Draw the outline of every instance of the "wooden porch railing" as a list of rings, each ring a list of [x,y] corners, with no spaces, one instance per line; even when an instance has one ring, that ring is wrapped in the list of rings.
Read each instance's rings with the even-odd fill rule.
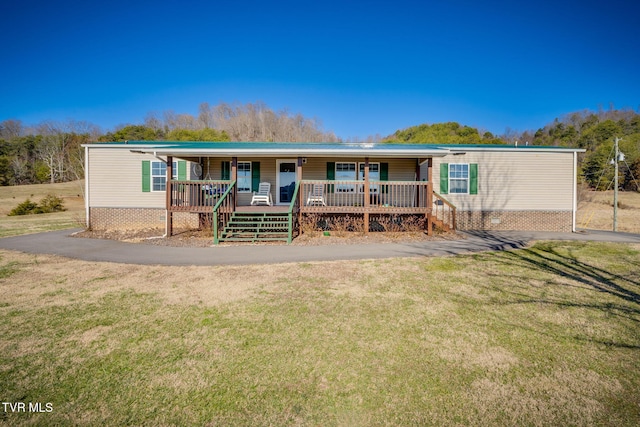
[[[300,185],[300,180],[295,185],[295,186],[288,212],[288,238],[287,243],[291,243],[293,239],[293,235],[294,229],[297,229],[299,227],[298,214],[300,210],[300,198],[298,197]]]
[[[456,207],[439,194],[433,191],[432,216],[433,223],[440,226],[447,231],[452,231],[456,229]]]
[[[378,213],[429,213],[429,198],[431,183],[418,181],[369,181],[369,196],[367,201],[363,181],[337,181],[315,180],[301,180],[301,212],[330,213],[357,213],[361,212]]]
[[[299,226],[299,213],[364,213],[366,223],[369,214],[423,214],[428,220],[430,234],[434,225],[448,231],[456,230],[456,207],[439,194],[433,191],[432,183],[424,181],[370,181],[368,193],[363,181],[329,180],[301,180],[296,183],[288,211],[289,230],[288,241],[292,241],[294,232]],[[175,212],[192,212],[204,214],[213,214],[213,224],[214,244],[218,244],[220,235],[235,209],[237,203],[235,192],[235,181],[170,181],[170,211]]]
[[[235,193],[234,189],[236,182],[232,181],[231,183],[228,183],[226,189],[219,198],[213,208],[213,229],[214,243],[215,245],[219,244],[220,234],[230,219],[234,211],[236,206]]]
[[[211,213],[213,207],[230,186],[232,181],[208,180],[201,180],[197,181],[170,181],[170,209],[175,212],[190,212]]]

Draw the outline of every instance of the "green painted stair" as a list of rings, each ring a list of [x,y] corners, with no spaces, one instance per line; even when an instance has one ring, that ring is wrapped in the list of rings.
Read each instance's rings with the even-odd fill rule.
[[[269,241],[288,241],[289,237],[289,222],[287,214],[277,213],[251,213],[235,212],[226,225],[220,237],[220,242],[246,242]]]

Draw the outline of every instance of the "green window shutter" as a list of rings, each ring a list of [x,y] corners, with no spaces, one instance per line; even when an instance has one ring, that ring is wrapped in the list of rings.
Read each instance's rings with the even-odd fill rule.
[[[440,193],[443,194],[448,194],[448,184],[449,176],[448,167],[448,163],[441,163],[440,166]]]
[[[334,181],[335,179],[335,162],[327,162],[326,177],[327,181]],[[327,191],[331,193],[335,192],[334,191],[334,185],[329,185]]]
[[[388,181],[388,163],[380,163],[380,180],[383,181]],[[388,185],[382,185],[381,192],[386,194],[388,189]]]
[[[221,166],[221,180],[229,180],[230,178],[230,162],[226,161],[222,161]]]
[[[380,163],[380,180],[383,181],[388,181],[388,163]]]
[[[178,172],[178,180],[183,181],[187,180],[187,162],[185,161],[179,161],[177,162]]]
[[[478,194],[478,164],[470,164],[469,167],[469,193],[473,195]]]
[[[142,162],[142,192],[150,192],[151,190],[151,162],[147,160],[143,161]]]
[[[260,162],[252,162],[251,165],[252,187],[252,191],[258,191],[260,182]]]

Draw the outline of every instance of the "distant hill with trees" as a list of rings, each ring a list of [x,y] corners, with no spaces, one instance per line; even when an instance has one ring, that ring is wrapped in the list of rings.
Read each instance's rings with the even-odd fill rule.
[[[197,115],[179,114],[172,111],[147,114],[143,123],[122,125],[106,132],[94,124],[76,121],[58,122],[46,121],[33,126],[11,119],[0,122],[0,185],[9,185],[67,181],[84,178],[84,151],[80,145],[90,142],[110,142],[144,140],[177,141],[268,141],[291,142],[342,142],[334,133],[323,131],[320,120],[290,113],[287,109],[276,113],[262,102],[244,105],[222,103],[212,106],[207,103],[200,104]],[[639,192],[640,170],[640,114],[631,110],[611,110],[605,111],[584,111],[569,113],[538,129],[519,132],[509,129],[502,135],[495,135],[490,132],[453,122],[416,125],[400,130],[386,137],[369,137],[365,141],[374,142],[460,144],[512,144],[518,141],[523,144],[583,148],[587,151],[579,157],[582,181],[591,187],[602,190],[612,187],[614,169],[610,163],[613,157],[613,142],[615,137],[621,138],[620,149],[624,154],[624,160],[620,161],[620,188]]]
[[[286,110],[275,112],[263,103],[236,105],[222,103],[214,106],[204,103],[199,106],[199,112],[197,116],[166,111],[160,115],[156,113],[149,113],[142,124],[125,124],[105,133],[98,126],[85,122],[70,120],[66,122],[47,121],[33,126],[25,125],[20,121],[11,119],[0,122],[0,185],[8,185],[62,182],[84,178],[84,151],[80,145],[90,142],[119,142],[141,140],[180,141],[226,141],[339,142],[338,138],[331,132],[323,132],[320,120],[305,117],[300,114],[293,114]]]
[[[530,139],[534,145],[561,146],[583,148],[587,150],[580,158],[583,179],[590,187],[600,190],[611,188],[614,176],[614,168],[612,162],[614,155],[614,138],[622,138],[619,142],[619,148],[625,157],[619,161],[619,182],[622,189],[632,191],[639,191],[640,173],[640,114],[630,110],[612,110],[595,112],[587,110],[579,112],[570,113],[537,130],[533,135],[525,134],[520,137]]]
[[[639,191],[640,173],[640,114],[630,110],[612,110],[595,112],[588,110],[566,114],[536,131],[517,132],[510,129],[502,136],[495,136],[489,132],[481,133],[478,129],[453,122],[417,125],[400,130],[380,140],[384,142],[454,144],[514,144],[517,140],[520,144],[550,146],[559,146],[586,149],[585,153],[579,156],[579,162],[582,172],[581,176],[584,182],[592,188],[600,190],[605,190],[612,187],[614,168],[612,164],[614,138],[620,138],[619,147],[624,156],[619,165],[619,180],[621,189],[632,191]]]
[[[481,136],[477,128],[461,125],[455,122],[445,122],[447,123],[423,124],[396,131],[393,135],[383,138],[382,142],[417,143],[446,144],[502,144],[507,143],[503,140],[496,137],[490,132],[484,132]]]

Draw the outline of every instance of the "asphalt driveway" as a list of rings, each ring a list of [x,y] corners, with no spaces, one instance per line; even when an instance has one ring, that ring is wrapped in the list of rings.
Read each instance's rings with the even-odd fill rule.
[[[640,243],[640,235],[589,230],[575,233],[529,232],[473,232],[463,233],[464,238],[459,240],[398,243],[310,246],[266,245],[246,245],[230,246],[224,245],[205,248],[158,246],[120,242],[111,240],[71,237],[72,233],[80,230],[63,230],[51,232],[11,237],[0,239],[0,248],[35,254],[50,254],[88,261],[98,261],[147,265],[231,265],[366,259],[379,259],[397,257],[432,256],[441,256],[486,251],[501,250],[521,248],[536,240],[563,240],[600,241],[630,243]]]

